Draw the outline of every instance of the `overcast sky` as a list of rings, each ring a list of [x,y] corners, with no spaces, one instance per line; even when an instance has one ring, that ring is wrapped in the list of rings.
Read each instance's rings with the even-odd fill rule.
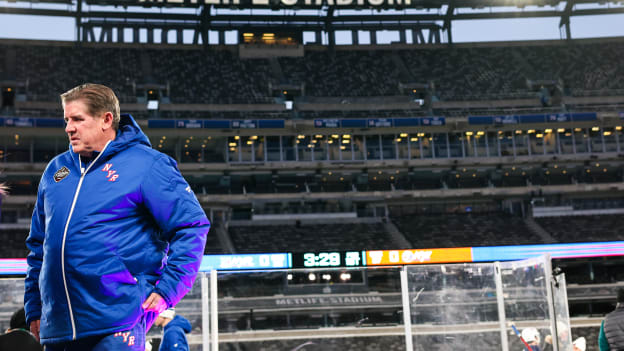
[[[452,21],[452,34],[454,42],[558,39],[562,37],[558,26],[560,18],[533,18],[529,19],[473,20]],[[15,15],[0,15],[0,38],[15,38],[75,41],[75,22],[73,18]],[[571,21],[572,38],[584,38],[624,36],[624,13],[614,15],[588,16],[572,16]],[[382,44],[398,40],[398,33],[380,32],[378,36],[378,43]],[[349,32],[337,33],[337,40],[339,44],[351,44],[351,36]],[[29,3],[19,3],[0,1],[0,6],[21,7],[30,6]],[[236,33],[232,32],[227,35],[225,43],[234,43],[236,39]],[[360,33],[360,44],[366,44],[370,42],[368,34]],[[610,4],[593,5],[593,7],[618,7],[622,5]],[[185,42],[190,42],[192,37],[189,31],[185,36]],[[216,41],[216,33],[211,33],[212,42]],[[311,39],[313,35],[305,35],[304,40]],[[493,11],[510,10],[503,8],[498,8]],[[191,12],[195,9],[186,9],[181,11]],[[474,11],[490,11],[488,9]],[[408,42],[412,40],[408,34]],[[255,9],[255,13],[261,12]],[[174,33],[170,33],[173,39]]]

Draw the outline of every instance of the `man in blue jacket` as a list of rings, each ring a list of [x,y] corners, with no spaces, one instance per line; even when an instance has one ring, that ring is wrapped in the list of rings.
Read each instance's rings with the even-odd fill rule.
[[[175,310],[172,308],[166,310],[159,315],[154,324],[164,329],[162,340],[158,351],[188,351],[189,347],[187,339],[185,334],[191,332],[191,324],[186,318],[175,314]]]
[[[61,95],[70,145],[69,150],[55,157],[47,166],[41,179],[27,243],[30,252],[27,258],[28,268],[25,284],[25,302],[26,318],[32,332],[48,350],[144,350],[146,331],[160,312],[176,305],[192,286],[198,270],[210,224],[190,187],[181,175],[174,160],[152,149],[148,139],[131,116],[119,114],[119,103],[111,88],[95,84],[84,84]]]

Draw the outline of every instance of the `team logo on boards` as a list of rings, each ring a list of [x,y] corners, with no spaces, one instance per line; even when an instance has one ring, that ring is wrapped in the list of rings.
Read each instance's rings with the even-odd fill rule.
[[[106,178],[108,178],[108,181],[113,182],[117,180],[119,176],[119,174],[117,174],[117,171],[112,169],[113,164],[111,163],[107,163],[102,170],[104,172],[106,172]]]
[[[70,172],[68,168],[64,166],[56,172],[53,177],[56,183],[57,182],[58,182],[65,178]]]

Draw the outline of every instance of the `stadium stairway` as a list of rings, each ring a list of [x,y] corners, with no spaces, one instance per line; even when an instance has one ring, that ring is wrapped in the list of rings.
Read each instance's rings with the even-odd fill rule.
[[[399,243],[401,247],[397,247],[396,249],[405,249],[412,248],[411,244],[405,237],[391,220],[388,219],[383,221],[384,228],[390,236],[394,242]]]
[[[527,216],[524,220],[525,223],[529,230],[541,238],[542,238],[544,244],[545,243],[553,243],[557,242],[548,232],[531,217]]]
[[[213,227],[215,235],[216,234],[220,244],[226,253],[234,253],[236,252],[233,244],[229,236],[228,231],[226,226],[223,222],[219,222],[216,226]]]

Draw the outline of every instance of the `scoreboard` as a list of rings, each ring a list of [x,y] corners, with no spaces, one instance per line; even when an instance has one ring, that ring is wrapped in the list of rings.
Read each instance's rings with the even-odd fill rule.
[[[610,242],[598,242],[499,246],[422,249],[392,250],[363,250],[281,253],[204,255],[199,271],[208,271],[212,270],[225,271],[257,270],[311,268],[349,268],[379,266],[393,266],[419,264],[485,262],[519,260],[546,254],[550,254],[552,258],[567,258],[617,256],[624,256],[624,241],[614,241]],[[16,258],[14,259],[0,259],[0,275],[25,275],[27,268],[26,258]]]
[[[366,251],[328,251],[326,252],[314,252],[292,253],[292,268],[315,268],[338,267],[360,267],[366,265]]]

